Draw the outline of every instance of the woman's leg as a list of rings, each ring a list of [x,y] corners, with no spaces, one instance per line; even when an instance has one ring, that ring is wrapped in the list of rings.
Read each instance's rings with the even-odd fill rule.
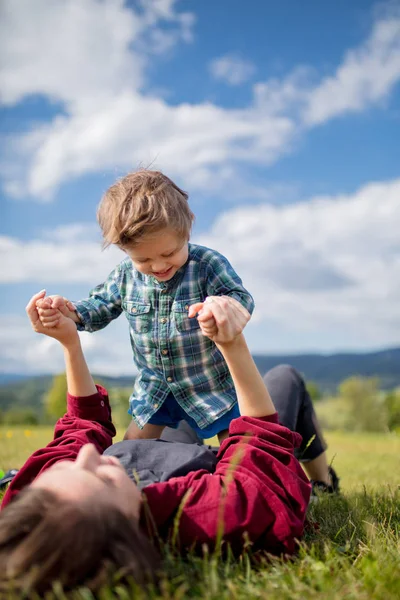
[[[278,413],[281,424],[296,432],[300,433],[303,439],[302,443],[296,454],[310,479],[315,481],[322,482],[329,486],[332,485],[331,475],[326,456],[326,446],[311,400],[301,376],[294,368],[287,365],[281,365],[272,369],[264,376],[264,380]]]

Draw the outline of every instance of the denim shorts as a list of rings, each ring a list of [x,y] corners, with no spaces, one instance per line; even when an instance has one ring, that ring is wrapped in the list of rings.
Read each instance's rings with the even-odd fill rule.
[[[207,439],[213,437],[222,431],[228,429],[231,421],[240,416],[239,408],[237,403],[226,413],[221,417],[209,425],[204,428],[200,428],[194,419],[190,417],[178,403],[172,393],[169,393],[159,410],[147,422],[156,425],[165,425],[174,429],[178,427],[179,422],[183,420],[187,422],[201,439]]]

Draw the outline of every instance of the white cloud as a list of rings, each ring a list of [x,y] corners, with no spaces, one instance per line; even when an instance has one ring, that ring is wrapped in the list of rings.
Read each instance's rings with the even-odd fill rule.
[[[385,17],[375,23],[371,34],[367,41],[355,50],[349,51],[334,75],[323,79],[319,85],[313,89],[304,113],[304,119],[307,125],[317,125],[338,115],[349,112],[358,112],[376,103],[385,98],[400,78],[400,12],[398,11],[393,15]]]
[[[367,184],[353,194],[330,197],[315,197],[297,204],[275,207],[267,204],[230,210],[218,217],[209,233],[197,237],[194,241],[217,249],[229,258],[255,298],[257,309],[247,333],[252,350],[281,352],[316,348],[326,350],[396,345],[400,343],[400,239],[398,233],[400,218],[400,180]],[[62,282],[65,289],[66,284],[79,282],[87,284],[87,289],[101,281],[122,257],[120,252],[100,254],[99,243],[88,236],[86,226],[78,224],[60,230],[44,241],[27,242],[6,238],[12,263],[3,269],[2,282],[39,280],[47,285]],[[96,365],[109,366],[107,372],[130,372],[127,361],[131,359],[126,322],[119,318],[117,328],[94,336],[88,350]],[[7,355],[15,349],[13,356],[18,357],[21,329],[17,329],[15,337],[7,332],[15,330],[6,326],[1,334],[8,337],[0,346]],[[47,345],[37,350],[47,355]]]
[[[116,164],[126,170],[142,164],[160,164],[172,177],[180,177],[185,184],[194,180],[200,185],[205,170],[212,169],[213,173],[233,161],[269,162],[285,147],[292,135],[292,123],[286,118],[271,118],[265,115],[260,129],[261,110],[223,110],[211,104],[169,106],[161,99],[140,96],[133,92],[125,92],[88,114],[84,112],[68,117],[60,117],[46,128],[46,133],[34,156],[27,184],[28,192],[45,200],[55,187],[71,177],[76,177],[85,173],[98,171],[99,167],[112,169]],[[31,147],[30,135],[37,136],[36,131],[23,137],[23,144]]]
[[[59,373],[65,370],[63,352],[57,340],[35,333],[31,328],[27,317],[12,315],[6,316],[0,316],[0,348],[1,372],[6,373],[40,374],[49,373]],[[103,330],[94,334],[80,333],[83,350],[91,372],[98,374],[106,374],[111,376],[128,375],[134,376],[135,370],[132,360],[132,353],[129,340],[127,323],[123,317]]]
[[[86,283],[90,286],[94,286],[105,278],[118,262],[124,258],[124,254],[116,247],[110,247],[102,252],[100,239],[96,239],[98,234],[94,236],[94,226],[90,224],[78,224],[43,232],[42,238],[28,241],[23,241],[12,237],[0,236],[0,283],[38,282],[57,283]]]
[[[253,86],[253,103],[240,109],[227,109],[208,103],[170,105],[166,100],[144,92],[149,53],[163,52],[178,42],[192,40],[193,14],[179,12],[173,0],[140,3],[141,10],[127,8],[121,0],[74,2],[70,0],[55,0],[48,11],[46,0],[13,2],[6,0],[3,20],[0,26],[0,50],[7,60],[0,70],[0,86],[4,103],[12,104],[35,92],[62,103],[63,110],[53,120],[4,141],[3,148],[8,148],[1,169],[5,191],[16,197],[50,200],[59,186],[66,181],[88,173],[118,169],[122,172],[144,164],[155,164],[191,190],[210,191],[210,180],[214,189],[227,191],[224,182],[231,181],[233,190],[243,189],[246,165],[268,165],[292,149],[298,137],[308,128],[345,113],[363,109],[384,99],[400,78],[400,17],[396,11],[376,19],[369,38],[357,48],[347,53],[333,75],[318,81],[318,75],[307,67],[298,67],[284,79],[271,79]],[[54,34],[60,22],[64,25],[59,36]]]
[[[327,332],[327,339],[320,342],[320,348],[332,348],[330,340],[339,330],[345,347],[347,332],[352,341],[358,339],[358,347],[396,344],[400,343],[400,305],[398,301],[400,289],[400,243],[398,231],[400,220],[400,179],[392,182],[368,184],[352,195],[314,198],[309,201],[284,207],[264,205],[238,208],[225,213],[216,220],[210,233],[199,238],[201,243],[218,249],[232,260],[248,288],[255,296],[257,306],[256,319],[257,328],[263,328],[264,350],[268,342],[268,323],[274,323],[283,329],[308,335],[314,339],[319,330]]]
[[[12,105],[31,94],[43,94],[53,100],[66,102],[70,108],[83,99],[97,103],[98,96],[107,98],[114,91],[125,87],[127,80],[137,88],[142,82],[142,65],[139,55],[132,56],[129,45],[141,32],[142,24],[140,18],[132,11],[123,6],[123,2],[119,0],[104,2],[89,0],[85,2],[76,2],[69,0],[37,0],[34,4],[28,0],[15,1],[3,1],[3,17],[1,22],[0,51],[3,57],[7,55],[7,61],[3,61],[0,75],[1,103]]]
[[[89,111],[116,94],[128,89],[139,89],[143,83],[143,72],[147,56],[152,53],[165,52],[180,40],[190,41],[194,16],[190,13],[177,13],[175,9],[176,0],[157,0],[139,2],[140,9],[134,10],[125,5],[124,0],[86,0],[82,2],[71,0],[36,0],[34,4],[29,0],[5,0],[2,4],[2,18],[0,26],[0,54],[8,58],[2,62],[0,70],[0,99],[3,104],[13,105],[28,95],[37,94],[48,96],[52,100],[65,102],[67,111]],[[168,30],[163,32],[162,23],[168,23]]]
[[[213,59],[209,66],[210,72],[215,79],[223,81],[234,86],[239,85],[249,80],[254,75],[256,70],[254,64],[248,60],[246,60],[235,54],[229,54]]]

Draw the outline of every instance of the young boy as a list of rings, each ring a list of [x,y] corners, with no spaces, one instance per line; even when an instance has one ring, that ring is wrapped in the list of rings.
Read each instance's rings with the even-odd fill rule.
[[[159,438],[165,426],[176,427],[181,420],[186,420],[203,439],[219,434],[222,438],[231,420],[239,415],[234,385],[224,358],[212,340],[215,323],[206,303],[213,301],[212,296],[224,296],[226,303],[239,302],[249,319],[255,304],[227,259],[214,250],[189,243],[194,216],[188,205],[188,196],[167,177],[158,171],[139,170],[126,176],[108,189],[99,206],[98,219],[106,245],[115,244],[128,255],[110,274],[106,280],[90,292],[89,298],[72,304],[59,296],[44,300],[37,305],[43,325],[54,326],[57,321],[58,307],[76,322],[79,329],[92,332],[103,328],[124,312],[129,324],[134,362],[138,371],[130,401],[129,411],[133,419],[124,439]]]

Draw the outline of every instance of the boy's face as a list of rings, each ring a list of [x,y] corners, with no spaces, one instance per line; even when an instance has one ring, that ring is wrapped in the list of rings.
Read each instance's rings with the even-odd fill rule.
[[[169,229],[164,230],[145,236],[137,243],[132,246],[125,247],[124,250],[131,259],[136,269],[143,274],[154,276],[159,281],[169,281],[175,274],[186,262],[188,258],[188,241],[183,239],[175,232]]]

